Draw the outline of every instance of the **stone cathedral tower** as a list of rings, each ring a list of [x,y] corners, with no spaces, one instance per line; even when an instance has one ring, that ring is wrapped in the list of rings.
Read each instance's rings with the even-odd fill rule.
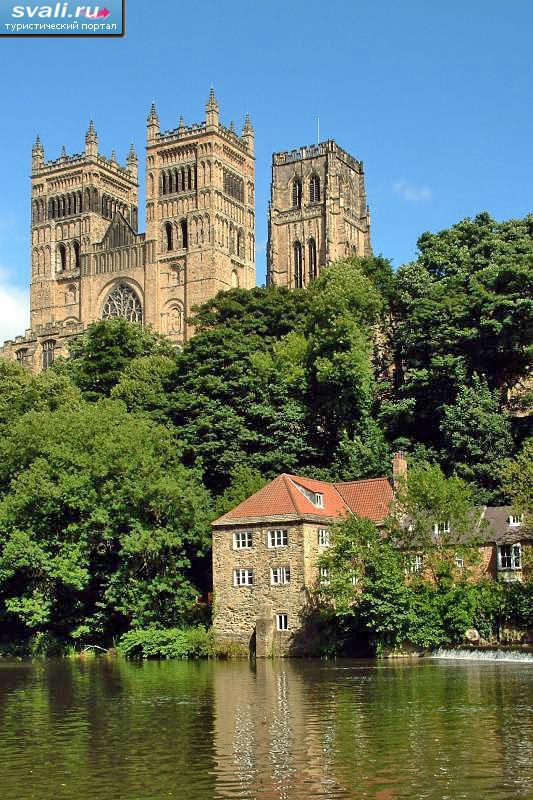
[[[351,255],[366,256],[371,254],[369,213],[366,201],[363,164],[342,150],[332,139],[318,144],[287,152],[273,153],[271,199],[269,210],[269,230],[267,276],[267,283],[295,288],[303,287],[318,275],[322,266]]]
[[[171,335],[177,335],[181,308],[188,317],[193,306],[213,297],[218,291],[234,287],[251,288],[255,285],[254,139],[254,135],[250,120],[246,117],[241,137],[236,133],[233,124],[228,129],[220,123],[218,105],[212,89],[207,103],[205,123],[186,126],[182,117],[177,129],[161,132],[155,105],[151,110],[147,124],[146,248],[148,261],[154,265],[153,273],[158,276],[158,285],[152,296],[158,299],[159,331]],[[190,334],[190,327],[184,326],[183,333]]]
[[[220,123],[218,103],[211,89],[204,122],[186,126],[182,118],[177,128],[162,133],[155,105],[151,109],[147,122],[146,171],[146,233],[138,233],[138,161],[132,144],[124,166],[119,164],[113,152],[109,159],[99,152],[97,133],[91,120],[86,135],[84,153],[68,156],[64,148],[58,160],[46,161],[43,147],[38,137],[32,151],[32,185],[30,327],[25,334],[5,343],[0,355],[18,361],[36,371],[48,367],[58,355],[68,355],[67,341],[98,319],[119,316],[147,325],[181,345],[193,332],[188,322],[193,306],[212,298],[218,291],[238,286],[249,288],[255,286],[254,140],[254,132],[247,115],[241,135]]]

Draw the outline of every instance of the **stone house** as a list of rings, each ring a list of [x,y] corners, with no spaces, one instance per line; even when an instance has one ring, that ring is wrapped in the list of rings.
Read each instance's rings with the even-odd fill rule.
[[[330,483],[294,475],[282,474],[213,523],[213,558],[214,630],[219,642],[232,642],[256,652],[257,656],[286,655],[302,650],[297,641],[302,633],[302,619],[311,589],[319,578],[318,557],[329,546],[330,526],[351,514],[371,519],[378,525],[387,517],[393,497],[393,486],[386,477],[342,483]]]
[[[394,497],[394,487],[408,469],[403,453],[394,455],[392,481],[385,477],[350,482],[334,483],[288,474],[282,474],[213,523],[213,549],[214,631],[219,643],[236,644],[253,652],[259,657],[305,653],[304,619],[312,590],[325,575],[320,574],[319,557],[330,544],[330,527],[351,514],[371,520],[381,527],[389,514]],[[515,515],[509,507],[482,507],[473,532],[481,556],[472,577],[489,577],[506,581],[521,580],[531,575],[531,534],[526,531],[521,518]],[[407,555],[407,578],[426,570],[425,553],[414,550]],[[457,570],[463,568],[462,558],[458,555],[456,561]]]

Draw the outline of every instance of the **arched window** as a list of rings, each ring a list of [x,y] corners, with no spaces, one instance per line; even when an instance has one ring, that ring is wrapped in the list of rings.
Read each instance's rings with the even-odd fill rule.
[[[55,340],[47,340],[42,343],[42,366],[44,371],[51,366],[54,361],[55,349],[56,344]]]
[[[119,284],[112,290],[104,304],[102,312],[102,319],[106,319],[118,317],[124,318],[131,322],[142,323],[142,308],[140,300],[134,290],[128,284]]]
[[[231,284],[232,288],[238,288],[239,286],[239,278],[238,274],[236,270],[233,270],[231,274]]]
[[[168,315],[168,334],[181,334],[183,326],[183,311],[181,306],[176,303],[170,307]]]
[[[65,245],[63,243],[59,243],[57,250],[57,268],[58,272],[62,272],[66,271],[67,267],[67,253]]]
[[[22,348],[16,351],[16,358],[17,362],[21,365],[25,365],[27,360],[28,354],[28,348]]]
[[[320,201],[320,178],[316,175],[312,175],[310,181],[309,194],[309,198],[311,203]]]
[[[81,265],[80,252],[80,244],[78,241],[74,241],[73,246],[74,251],[75,269],[79,270]]]
[[[292,202],[293,208],[300,209],[302,201],[302,184],[299,178],[295,178],[293,182],[292,193]]]
[[[317,276],[317,260],[316,243],[314,238],[310,238],[308,243],[309,259],[309,279],[314,280]]]
[[[183,249],[188,249],[188,229],[186,220],[182,220],[180,223],[181,239]]]
[[[173,251],[173,232],[171,223],[167,222],[165,225],[166,247],[167,251]]]
[[[300,242],[296,241],[294,244],[294,288],[303,288],[303,278],[302,255],[302,247]]]
[[[191,169],[192,168],[188,167],[187,172],[187,186],[188,190],[191,190],[192,188],[192,176]]]

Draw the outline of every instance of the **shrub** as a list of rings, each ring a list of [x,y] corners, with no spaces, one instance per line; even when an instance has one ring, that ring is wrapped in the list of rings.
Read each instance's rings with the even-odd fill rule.
[[[143,629],[133,629],[124,634],[119,641],[118,648],[119,652],[127,658],[134,659],[139,658],[146,659],[197,658],[210,656],[213,652],[212,633],[203,627],[175,628],[162,629],[151,627]]]

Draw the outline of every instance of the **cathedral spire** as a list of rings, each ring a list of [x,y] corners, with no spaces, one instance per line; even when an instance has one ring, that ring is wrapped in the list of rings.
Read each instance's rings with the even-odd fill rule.
[[[92,118],[89,124],[85,139],[85,151],[87,155],[97,156],[98,152],[98,137],[94,125]]]
[[[217,126],[219,122],[219,107],[215,95],[214,89],[212,86],[211,88],[208,100],[206,104],[206,124],[209,126]]]
[[[156,107],[155,102],[152,102],[149,114],[147,120],[147,137],[148,141],[155,141],[155,140],[160,132],[160,123]]]

